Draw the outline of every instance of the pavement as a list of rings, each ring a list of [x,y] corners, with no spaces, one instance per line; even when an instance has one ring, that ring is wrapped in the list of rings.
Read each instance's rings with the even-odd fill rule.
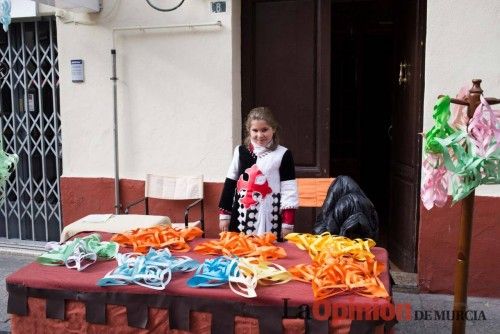
[[[395,279],[395,284],[393,288],[393,297],[396,304],[411,304],[411,320],[401,320],[395,327],[397,333],[411,334],[432,333],[451,333],[452,320],[446,320],[447,311],[450,317],[453,304],[453,296],[440,294],[427,294],[417,293],[414,274],[391,273]],[[466,333],[491,334],[500,332],[500,299],[469,297],[468,304],[469,316],[472,320],[467,322]],[[19,268],[33,261],[39,252],[35,251],[6,250],[0,247],[0,301],[0,334],[10,333],[10,319],[6,311],[7,305],[7,293],[5,287],[5,277]]]
[[[31,252],[12,252],[4,251],[0,250],[0,286],[1,284],[0,293],[0,334],[10,333],[10,318],[7,312],[7,304],[8,296],[5,285],[5,279],[10,273],[14,272],[25,265],[30,263],[35,260],[35,253]]]
[[[421,294],[398,292],[393,292],[394,300],[396,304],[401,303],[411,303],[411,310],[412,320],[408,321],[400,321],[395,327],[397,333],[413,334],[430,333],[452,333],[452,320],[443,320],[452,317],[453,301],[453,295],[433,294]],[[472,297],[468,297],[467,303],[468,317],[472,321],[467,321],[466,326],[466,333],[490,334],[495,334],[500,333],[500,299]]]

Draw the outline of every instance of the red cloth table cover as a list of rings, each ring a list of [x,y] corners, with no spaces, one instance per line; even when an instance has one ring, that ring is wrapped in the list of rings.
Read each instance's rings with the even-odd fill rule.
[[[232,332],[231,327],[237,334],[243,328],[259,329],[261,333],[303,333],[307,326],[310,332],[327,331],[329,326],[348,332],[356,332],[355,327],[383,330],[383,321],[362,321],[338,320],[331,323],[309,320],[305,326],[303,319],[292,319],[314,302],[311,285],[297,281],[275,286],[259,286],[257,290],[258,298],[248,299],[234,294],[227,285],[211,288],[189,288],[185,282],[193,273],[174,273],[171,281],[165,290],[158,291],[136,285],[99,287],[95,283],[116,266],[116,261],[105,261],[96,263],[81,272],[61,266],[57,267],[47,266],[34,262],[18,270],[6,278],[7,289],[9,293],[8,312],[12,314],[12,332],[17,333],[30,331],[29,326],[52,326],[51,333],[62,332],[77,328],[77,332],[111,332],[122,333],[165,332],[168,328],[208,333]],[[331,298],[327,301],[336,304],[386,306],[392,302],[378,298],[370,298],[348,294]],[[300,263],[309,263],[310,259],[307,253],[288,243],[278,243],[287,251],[287,258],[274,261],[287,268]],[[378,261],[388,267],[388,256],[385,249],[376,247],[372,249]],[[292,318],[282,320],[284,298],[288,298],[289,314]],[[189,256],[201,263],[208,256],[192,252],[180,254]],[[389,276],[387,270],[379,276],[386,288],[390,290]],[[208,239],[197,239],[189,244],[192,248]],[[111,234],[101,233],[103,240],[109,239]],[[119,252],[129,252],[128,248],[121,248]],[[282,321],[283,327],[277,326]]]

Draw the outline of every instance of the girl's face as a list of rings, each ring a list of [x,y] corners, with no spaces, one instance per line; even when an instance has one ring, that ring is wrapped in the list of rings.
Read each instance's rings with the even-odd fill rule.
[[[250,127],[250,136],[253,142],[254,142],[260,146],[264,146],[270,142],[276,130],[269,126],[267,122],[263,120],[252,120]]]

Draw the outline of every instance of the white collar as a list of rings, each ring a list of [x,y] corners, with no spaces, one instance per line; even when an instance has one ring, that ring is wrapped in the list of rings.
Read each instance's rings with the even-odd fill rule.
[[[258,157],[261,157],[265,155],[270,152],[269,147],[272,146],[273,142],[272,138],[265,146],[261,146],[257,144],[253,141],[251,139],[251,144],[253,149],[252,152],[252,153]]]

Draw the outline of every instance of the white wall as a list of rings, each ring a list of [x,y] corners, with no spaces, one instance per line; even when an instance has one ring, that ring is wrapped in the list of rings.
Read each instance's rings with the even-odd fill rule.
[[[466,86],[470,88],[472,79],[478,78],[482,79],[482,86],[485,96],[500,98],[500,0],[483,0],[479,1],[461,0],[428,0],[427,5],[427,27],[425,67],[424,131],[428,130],[433,126],[432,111],[438,95],[443,94],[455,96],[461,87]],[[480,195],[500,196],[500,185],[479,186],[476,193]],[[493,109],[500,109],[498,105]]]
[[[75,15],[68,13],[58,13],[58,33],[64,177],[114,177],[113,150],[113,115],[112,64],[110,51],[113,46],[112,27],[155,26],[204,23],[222,21],[222,27],[115,32],[115,43],[117,57],[120,174],[120,178],[143,179],[146,172],[175,175],[204,174],[206,181],[222,181],[225,176],[234,145],[240,140],[240,64],[239,1],[227,1],[227,13],[211,14],[208,0],[188,0],[177,10],[165,13],[154,10],[144,1],[105,0],[101,14]],[[70,59],[83,59],[85,68],[85,83],[71,83]]]

